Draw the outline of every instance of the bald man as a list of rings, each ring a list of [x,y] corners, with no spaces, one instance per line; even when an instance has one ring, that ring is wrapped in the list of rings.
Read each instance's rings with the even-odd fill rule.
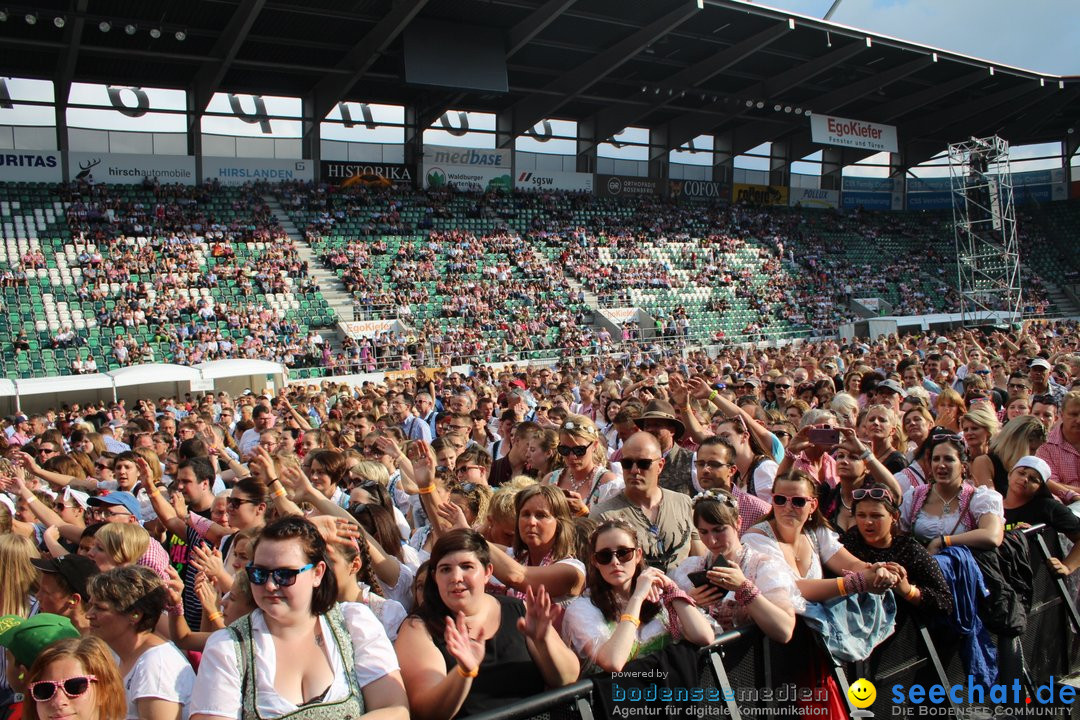
[[[651,433],[638,432],[629,437],[621,448],[620,463],[623,469],[624,491],[593,508],[591,515],[600,521],[619,518],[626,521],[636,529],[647,563],[668,574],[690,555],[706,555],[706,550],[693,524],[692,504],[689,495],[660,488],[659,477],[664,465],[660,443]]]

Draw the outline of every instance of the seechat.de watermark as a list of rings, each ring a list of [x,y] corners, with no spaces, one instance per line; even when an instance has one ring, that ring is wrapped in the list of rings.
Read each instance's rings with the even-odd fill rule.
[[[1030,697],[1018,679],[1009,684],[994,684],[987,688],[975,682],[973,676],[968,675],[966,684],[940,685],[892,685],[888,690],[888,698],[893,705],[889,717],[946,717],[961,718],[992,717],[1069,717],[1076,698],[1076,688],[1055,682],[1053,676],[1048,683],[1034,687]],[[868,679],[860,678],[848,687],[848,700],[857,710],[851,717],[870,718],[876,715],[867,709],[877,701],[878,691]],[[883,716],[879,708],[876,716]]]

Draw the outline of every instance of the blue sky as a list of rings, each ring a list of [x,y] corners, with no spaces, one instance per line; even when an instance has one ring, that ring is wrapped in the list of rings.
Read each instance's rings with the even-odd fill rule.
[[[1063,75],[1080,75],[1080,23],[1077,0],[844,0],[832,18],[834,22],[989,60],[1042,72]],[[832,4],[832,0],[758,0],[760,4],[821,18]]]

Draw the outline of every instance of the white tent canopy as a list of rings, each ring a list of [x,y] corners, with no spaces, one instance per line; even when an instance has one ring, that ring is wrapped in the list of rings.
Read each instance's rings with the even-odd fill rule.
[[[15,396],[17,393],[15,383],[8,379],[0,378],[0,397],[8,397]]]
[[[116,387],[123,387],[156,383],[181,382],[188,382],[201,379],[202,375],[198,370],[192,367],[173,364],[159,363],[123,367],[104,374],[112,378]]]
[[[193,367],[201,372],[201,377],[205,379],[211,379],[258,375],[284,375],[286,370],[283,364],[264,360],[227,359],[201,363]]]
[[[86,390],[109,389],[114,387],[113,378],[106,374],[100,373],[91,374],[20,379],[13,381],[19,396],[73,392]]]

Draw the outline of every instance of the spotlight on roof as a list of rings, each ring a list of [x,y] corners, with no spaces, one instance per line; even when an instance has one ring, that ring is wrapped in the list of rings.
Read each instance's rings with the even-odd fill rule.
[[[180,42],[186,41],[187,34],[182,30],[178,30],[175,34],[175,39]]]
[[[781,109],[781,105],[777,104],[775,104],[773,110],[774,108],[774,112],[779,112]]]
[[[134,35],[137,31],[137,26],[133,24],[127,24],[124,28],[125,33],[129,35]]]
[[[161,37],[161,30],[158,28],[153,28],[149,30],[149,34],[153,39],[157,39]]]
[[[746,100],[745,104],[747,108],[752,108],[754,105],[754,101],[752,100]]]
[[[111,24],[107,21],[101,21],[98,26],[100,31],[103,33],[108,33],[111,29]]]
[[[37,22],[37,15],[34,13],[27,13],[24,18],[26,23],[29,25],[35,25]]]
[[[764,102],[759,100],[756,104],[757,109],[763,109],[765,105]]]
[[[787,113],[791,113],[792,111],[792,107],[789,105],[784,107],[784,112]]]
[[[54,17],[53,24],[58,28],[62,28],[65,26],[66,22],[65,18],[61,16]]]
[[[0,22],[5,22],[8,20],[9,14],[8,10],[4,9],[5,10],[0,10]]]

